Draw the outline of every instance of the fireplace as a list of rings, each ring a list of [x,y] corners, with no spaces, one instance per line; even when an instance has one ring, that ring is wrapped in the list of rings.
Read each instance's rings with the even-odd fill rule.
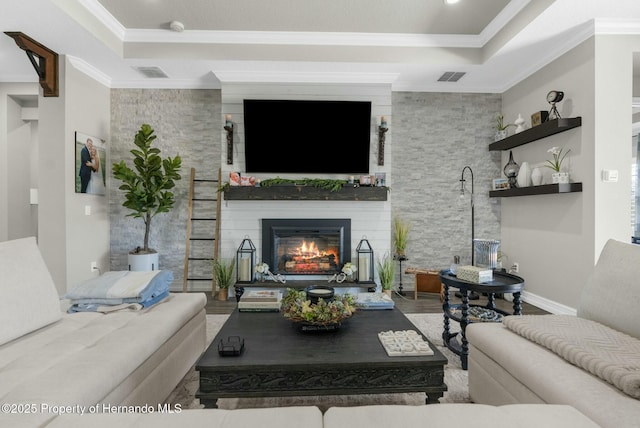
[[[351,254],[351,219],[262,219],[262,260],[268,264],[274,274],[290,275],[331,275],[339,273],[344,263],[350,260]]]

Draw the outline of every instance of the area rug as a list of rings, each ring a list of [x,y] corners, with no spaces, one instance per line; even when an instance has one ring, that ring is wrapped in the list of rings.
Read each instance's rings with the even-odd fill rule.
[[[374,394],[323,396],[269,397],[259,398],[222,398],[218,400],[218,408],[226,409],[317,405],[323,411],[330,407],[341,407],[381,404],[423,405],[426,398],[424,393],[399,393],[397,394]],[[443,318],[441,314],[406,314],[407,318],[447,357],[448,363],[445,367],[445,382],[449,388],[439,403],[461,403],[470,402],[468,391],[468,381],[467,372],[462,370],[459,357],[443,346],[441,336],[442,332]],[[203,407],[195,396],[199,381],[198,373],[193,367],[172,393],[166,402],[174,405],[178,404],[184,409]],[[207,315],[207,340],[209,344],[229,315]]]

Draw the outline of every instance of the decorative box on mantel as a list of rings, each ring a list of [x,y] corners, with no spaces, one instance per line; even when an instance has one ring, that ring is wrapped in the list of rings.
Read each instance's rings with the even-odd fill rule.
[[[284,185],[280,186],[263,187],[243,186],[233,186],[226,189],[224,195],[224,200],[320,200],[353,201],[386,201],[387,197],[388,187],[377,187],[371,186],[349,187],[346,186],[337,191],[332,191],[328,189],[323,189],[310,186],[290,185]]]

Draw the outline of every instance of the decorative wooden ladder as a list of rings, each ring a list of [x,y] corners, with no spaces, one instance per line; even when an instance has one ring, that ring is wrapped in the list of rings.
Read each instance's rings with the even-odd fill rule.
[[[221,172],[219,168],[217,179],[196,179],[196,173],[195,168],[191,168],[190,176],[188,214],[186,236],[183,282],[183,293],[188,290],[188,281],[212,281],[212,297],[215,293],[216,284],[212,274],[212,260],[218,258],[220,229],[221,194],[218,190],[221,182]],[[200,270],[207,272],[209,276],[198,275],[195,271],[195,263],[190,262],[207,263],[207,267]],[[205,226],[206,236],[203,232],[195,233],[193,237],[194,224],[200,224],[205,222],[209,227]],[[211,208],[211,202],[215,202],[215,212],[212,217]],[[191,245],[198,240],[201,244],[208,243],[213,245]],[[209,213],[203,216],[197,215],[198,211]],[[214,222],[213,234],[210,226],[211,222]],[[199,205],[196,209],[194,215],[194,204]],[[212,189],[211,183],[216,185]],[[205,251],[209,253],[203,255]]]

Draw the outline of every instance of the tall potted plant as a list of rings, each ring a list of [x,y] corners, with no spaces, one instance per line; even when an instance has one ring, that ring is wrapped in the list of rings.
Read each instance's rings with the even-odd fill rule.
[[[388,255],[386,255],[382,259],[377,260],[377,266],[378,274],[380,279],[381,287],[384,293],[391,295],[391,291],[395,277],[396,268],[395,261]]]
[[[394,219],[394,233],[393,238],[395,250],[396,255],[401,258],[406,256],[406,249],[407,239],[409,231],[409,224],[397,215]]]
[[[125,192],[125,200],[122,205],[131,211],[128,216],[142,219],[145,225],[143,247],[138,247],[129,253],[129,262],[130,270],[155,270],[158,266],[158,255],[157,251],[149,247],[149,238],[151,230],[151,221],[157,214],[169,212],[174,206],[174,194],[171,190],[175,187],[175,182],[181,179],[179,173],[181,166],[181,159],[179,155],[173,158],[169,157],[165,159],[161,158],[159,149],[152,146],[153,141],[157,138],[152,127],[144,123],[135,135],[134,144],[136,148],[129,151],[134,157],[133,161],[134,169],[130,168],[123,160],[113,165],[112,170],[115,178],[123,182],[119,189]]]

